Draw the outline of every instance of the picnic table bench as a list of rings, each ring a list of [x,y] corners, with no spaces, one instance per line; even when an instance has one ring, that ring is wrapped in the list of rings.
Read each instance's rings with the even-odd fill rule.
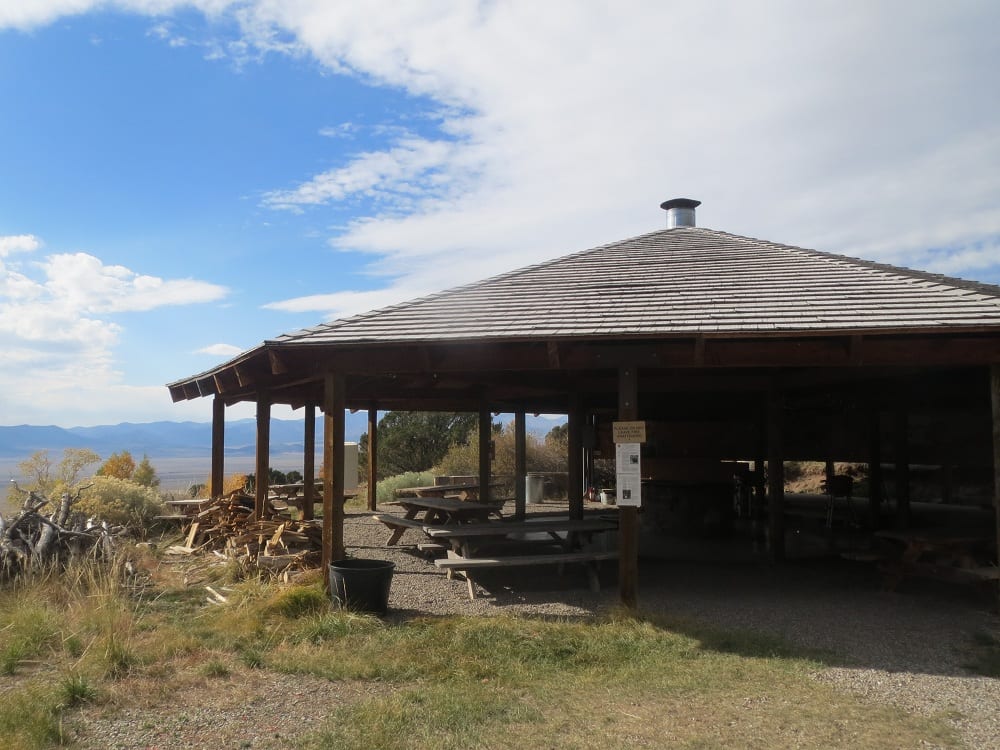
[[[467,525],[479,521],[485,521],[492,515],[501,515],[499,507],[492,504],[473,502],[441,497],[405,497],[394,502],[405,509],[405,514],[401,516],[385,513],[373,514],[372,518],[390,528],[392,532],[386,543],[389,546],[395,545],[407,529],[419,529],[432,528],[447,525]],[[422,513],[423,519],[416,518]]]
[[[467,571],[474,569],[541,565],[550,564],[581,563],[585,566],[592,591],[600,591],[600,585],[596,565],[598,561],[618,558],[618,551],[580,551],[531,555],[521,555],[490,558],[466,558],[452,550],[448,550],[448,558],[436,559],[433,564],[448,571],[457,570],[464,573],[470,599],[475,599],[476,595],[475,583]]]
[[[488,568],[530,566],[556,564],[561,568],[567,563],[580,563],[585,566],[592,590],[600,590],[596,566],[599,561],[618,558],[618,551],[578,549],[582,539],[600,532],[610,531],[617,528],[617,523],[607,519],[566,519],[548,518],[535,521],[491,521],[454,526],[425,527],[424,531],[434,540],[446,541],[451,545],[447,558],[434,560],[435,565],[447,571],[450,577],[455,570],[461,572],[466,579],[470,600],[476,597],[476,586],[469,571]],[[559,544],[557,550],[522,554],[480,556],[476,551],[476,543],[494,543],[498,540],[524,540],[530,535],[547,535]]]

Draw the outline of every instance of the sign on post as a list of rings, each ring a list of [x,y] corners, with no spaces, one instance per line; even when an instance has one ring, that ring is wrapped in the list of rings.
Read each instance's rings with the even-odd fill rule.
[[[627,507],[641,507],[641,444],[646,441],[646,421],[615,421],[613,425],[613,438],[616,445],[616,473],[617,505]]]
[[[612,423],[613,431],[613,442],[617,444],[622,443],[642,443],[646,442],[646,421],[616,421]]]

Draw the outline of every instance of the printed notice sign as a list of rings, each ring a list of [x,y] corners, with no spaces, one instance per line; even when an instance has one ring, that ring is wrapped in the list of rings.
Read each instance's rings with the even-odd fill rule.
[[[617,506],[641,507],[641,475],[640,452],[641,444],[637,442],[616,444],[616,472]]]
[[[646,425],[645,421],[617,421],[612,423],[614,443],[642,443],[646,442]]]

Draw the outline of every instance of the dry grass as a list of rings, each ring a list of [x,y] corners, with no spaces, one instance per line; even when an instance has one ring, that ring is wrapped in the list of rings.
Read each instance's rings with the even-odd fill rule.
[[[896,709],[873,707],[810,678],[821,657],[797,652],[781,641],[747,633],[713,631],[689,622],[645,619],[619,614],[588,623],[512,618],[426,617],[391,626],[373,617],[331,610],[318,583],[288,588],[256,579],[232,584],[226,606],[208,605],[202,585],[219,573],[191,562],[167,565],[149,557],[138,562],[152,575],[147,586],[137,586],[118,568],[77,567],[65,575],[48,575],[0,593],[0,652],[7,677],[0,691],[0,728],[6,748],[43,748],[69,741],[66,727],[76,726],[81,710],[109,715],[137,706],[152,716],[169,709],[177,695],[210,704],[218,687],[250,669],[256,689],[266,696],[269,681],[293,674],[345,685],[380,686],[336,707],[324,724],[304,724],[294,743],[306,748],[441,748],[542,746],[551,748],[730,747],[783,748],[961,746],[943,718],[920,718]]]

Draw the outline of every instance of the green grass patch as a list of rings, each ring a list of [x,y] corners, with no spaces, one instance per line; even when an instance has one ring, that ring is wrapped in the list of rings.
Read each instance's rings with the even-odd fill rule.
[[[99,576],[78,575],[63,586],[51,579],[0,594],[0,666],[9,676],[0,689],[0,744],[14,749],[50,747],[63,741],[62,725],[71,724],[76,712],[107,694],[130,699],[133,689],[145,690],[144,701],[170,701],[172,693],[249,667],[260,671],[253,681],[266,686],[268,673],[280,671],[363,685],[358,698],[339,701],[326,722],[294,743],[306,748],[485,748],[536,747],[605,750],[609,747],[783,748],[960,746],[943,717],[921,718],[887,706],[868,704],[811,678],[831,657],[799,651],[780,639],[754,633],[711,628],[676,618],[645,618],[618,611],[594,622],[506,617],[426,617],[393,625],[364,614],[335,610],[319,585],[287,587],[253,578],[234,585],[224,606],[208,606],[202,586],[156,592],[141,598]],[[996,637],[984,632],[973,639],[976,661],[987,671],[1000,648]]]
[[[524,725],[541,719],[540,713],[522,700],[516,692],[484,684],[471,683],[458,692],[452,685],[430,684],[400,690],[358,706],[337,708],[324,728],[303,741],[302,747],[320,749],[336,747],[345,750],[369,750],[376,747],[385,750],[432,747],[441,750],[453,750],[487,746],[491,741],[500,746],[500,740],[511,725]]]
[[[32,750],[51,747],[62,743],[61,711],[56,691],[51,688],[37,685],[32,685],[19,689],[5,692],[0,701],[0,735],[5,750]]]

